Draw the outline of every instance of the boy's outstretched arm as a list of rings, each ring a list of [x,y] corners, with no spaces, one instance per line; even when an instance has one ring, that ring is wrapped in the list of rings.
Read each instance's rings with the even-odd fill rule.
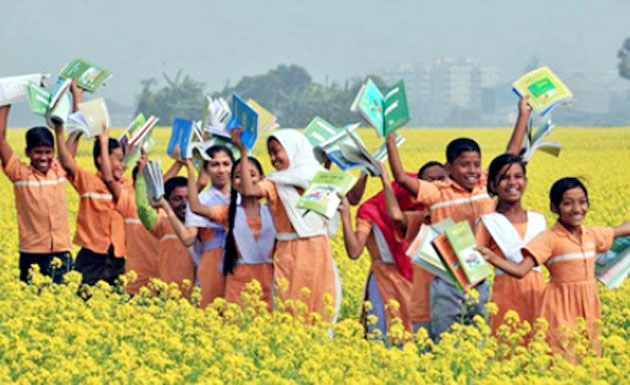
[[[404,172],[395,140],[395,133],[390,133],[386,139],[387,143],[388,157],[392,173],[396,181],[404,188],[411,193],[414,197],[418,195],[420,184],[417,178],[411,177]]]
[[[403,234],[405,234],[407,226],[407,222],[406,217],[403,213],[397,200],[389,179],[389,176],[385,168],[381,163],[381,181],[382,181],[385,199],[385,203],[388,214],[392,220],[396,225],[399,231]]]
[[[355,232],[352,227],[350,209],[350,205],[345,195],[339,208],[344,236],[344,246],[349,257],[354,260],[359,258],[367,242],[369,234],[365,234],[361,232]]]
[[[103,180],[112,194],[115,202],[118,201],[122,193],[122,188],[119,182],[114,179],[109,151],[109,128],[104,126],[102,131],[99,136],[99,142],[101,154],[100,166]]]
[[[13,152],[6,138],[6,133],[8,125],[8,116],[10,109],[10,105],[0,106],[0,158],[2,161],[3,165],[6,165],[13,154]]]
[[[518,103],[518,109],[519,111],[516,123],[511,137],[507,146],[506,153],[517,155],[519,154],[522,148],[524,138],[527,132],[528,124],[530,119],[532,108],[528,103],[528,96],[521,98]]]
[[[67,173],[70,178],[74,176],[77,166],[76,162],[73,156],[68,147],[64,138],[64,129],[63,125],[55,125],[54,129],[56,137],[58,157],[61,164],[64,169]]]

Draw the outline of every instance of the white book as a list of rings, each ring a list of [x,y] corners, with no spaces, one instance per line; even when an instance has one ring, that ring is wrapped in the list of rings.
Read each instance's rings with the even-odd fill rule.
[[[46,86],[46,82],[50,75],[46,73],[34,73],[30,74],[0,78],[0,106],[14,104],[21,101],[26,100],[27,94],[27,87],[30,82],[40,87]]]
[[[98,136],[102,131],[104,127],[110,127],[110,119],[107,106],[103,98],[99,98],[87,102],[81,103],[78,106],[79,110],[82,114],[85,121],[89,127],[90,137]]]
[[[143,175],[145,179],[147,187],[147,192],[149,196],[152,200],[156,201],[161,198],[165,194],[164,189],[164,183],[161,163],[158,159],[157,161],[148,161],[143,170]]]

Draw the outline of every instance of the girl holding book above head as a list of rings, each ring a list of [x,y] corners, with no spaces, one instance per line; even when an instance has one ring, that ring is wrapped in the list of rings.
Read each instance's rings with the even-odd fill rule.
[[[198,215],[189,207],[187,207],[185,219],[186,228],[176,228],[177,234],[186,246],[193,246],[198,238],[201,244],[202,253],[197,272],[197,276],[202,295],[201,306],[204,307],[216,298],[225,296],[225,280],[220,268],[225,238],[225,230],[222,224],[211,221],[205,216]],[[188,196],[189,206],[196,200],[202,205],[211,207],[219,213],[227,213],[230,195],[230,177],[234,161],[233,155],[227,147],[220,145],[214,145],[205,150],[211,160],[204,162],[203,166],[210,178],[211,185],[197,196],[197,188],[194,165],[191,160],[186,161],[188,176]]]
[[[234,130],[232,134],[233,143],[238,147],[242,154],[240,163],[241,189],[245,197],[267,198],[274,221],[277,242],[274,254],[274,280],[278,296],[284,300],[300,300],[306,304],[309,312],[317,312],[323,315],[325,320],[334,321],[341,299],[341,289],[335,264],[332,257],[328,231],[329,222],[315,212],[306,212],[295,207],[302,192],[306,189],[317,172],[323,169],[313,155],[313,149],[305,136],[293,129],[283,129],[274,132],[267,140],[267,147],[273,167],[277,170],[262,181],[254,182],[250,173],[245,147],[239,139],[240,130]]]
[[[521,248],[539,234],[547,229],[544,216],[536,212],[524,210],[521,205],[521,200],[527,186],[526,163],[518,156],[510,154],[502,154],[494,159],[490,164],[487,188],[489,194],[498,198],[496,212],[482,215],[475,229],[475,234],[478,245],[488,248],[501,257],[516,263],[522,262],[523,258]],[[508,310],[514,310],[518,312],[520,319],[527,321],[532,327],[537,317],[537,312],[545,285],[544,279],[540,271],[540,267],[535,267],[532,272],[523,279],[519,280],[497,268],[493,287],[492,300],[498,307],[498,313],[492,317],[492,331],[496,334],[498,328],[503,322],[505,314]]]
[[[488,261],[506,273],[518,278],[526,277],[535,266],[545,265],[550,272],[550,282],[544,290],[541,301],[539,316],[545,318],[549,324],[547,339],[554,353],[566,353],[568,359],[574,360],[572,352],[563,350],[569,338],[562,329],[574,327],[579,318],[585,319],[588,327],[588,337],[599,352],[597,323],[601,316],[595,276],[595,261],[596,253],[604,252],[610,248],[614,238],[630,234],[630,221],[616,227],[587,227],[582,225],[589,208],[589,199],[587,190],[580,179],[570,177],[557,180],[550,190],[550,201],[551,211],[559,217],[554,227],[541,233],[521,249],[523,260],[518,263],[502,257],[489,248],[481,246],[478,248]]]
[[[241,292],[245,290],[247,284],[255,279],[261,284],[262,290],[261,300],[266,301],[268,310],[272,310],[273,259],[271,259],[275,243],[275,230],[269,206],[261,204],[259,198],[244,197],[239,194],[241,190],[241,159],[234,163],[231,180],[232,186],[229,208],[225,210],[223,205],[218,211],[216,207],[202,205],[194,191],[191,195],[190,208],[194,213],[206,217],[213,222],[221,224],[227,228],[225,244],[223,251],[221,271],[225,277],[225,299],[231,302],[241,303]],[[247,172],[255,184],[265,177],[260,163],[254,157],[247,157]]]

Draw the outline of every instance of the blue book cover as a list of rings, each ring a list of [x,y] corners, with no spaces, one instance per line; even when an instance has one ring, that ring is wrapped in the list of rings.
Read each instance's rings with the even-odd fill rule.
[[[188,146],[189,146],[193,130],[193,122],[190,120],[179,118],[175,118],[173,124],[172,132],[169,141],[167,149],[167,154],[172,157],[174,152],[175,146],[179,144],[180,148],[180,153],[182,157],[186,157]]]
[[[250,150],[253,148],[257,138],[258,113],[241,98],[241,97],[234,93],[232,103],[232,117],[226,127],[228,130],[232,130],[242,126],[243,131],[240,137],[242,143]]]
[[[382,94],[374,82],[369,78],[366,83],[364,91],[358,104],[358,107],[362,113],[363,117],[375,128],[381,137],[383,136],[385,124],[384,119],[384,99]]]

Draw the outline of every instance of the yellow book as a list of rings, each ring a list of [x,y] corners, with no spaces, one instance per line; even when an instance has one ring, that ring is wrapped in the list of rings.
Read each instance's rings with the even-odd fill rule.
[[[573,99],[573,95],[571,91],[549,67],[544,66],[530,72],[522,76],[513,83],[513,89],[516,94],[521,97],[529,95],[528,102],[537,113],[543,116],[558,105],[568,103]]]
[[[254,99],[247,99],[247,104],[253,108],[257,112],[258,116],[258,131],[269,131],[278,128],[277,117],[254,100]]]

